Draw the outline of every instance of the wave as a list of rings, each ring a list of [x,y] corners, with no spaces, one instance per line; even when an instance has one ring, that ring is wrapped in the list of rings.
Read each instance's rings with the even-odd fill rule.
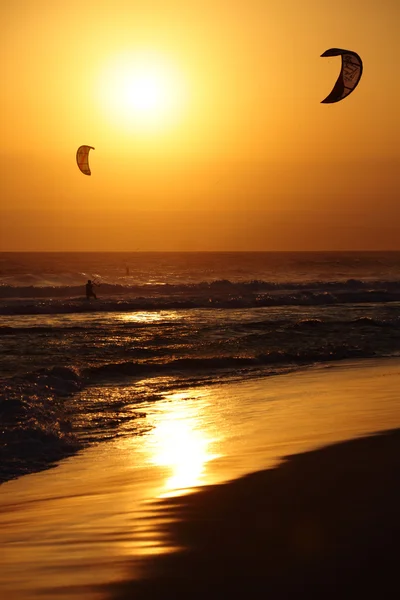
[[[52,334],[58,330],[61,331],[65,331],[65,327],[41,326],[13,327],[15,326],[0,326],[0,336],[14,335],[20,333],[25,333],[23,334],[32,333],[36,334],[39,333],[45,333]],[[83,331],[87,328],[78,326],[68,326],[68,332],[79,331]]]
[[[238,369],[259,369],[266,366],[285,365],[289,366],[310,364],[355,358],[372,358],[376,353],[348,345],[332,346],[316,350],[306,350],[297,352],[279,351],[264,352],[254,357],[240,356],[209,357],[199,358],[182,358],[164,362],[147,364],[132,362],[111,363],[86,369],[82,373],[92,382],[98,382],[112,378],[120,378],[121,376],[138,377],[161,375],[172,373],[182,373],[228,371],[234,372]]]
[[[328,281],[322,280],[297,282],[299,281],[284,281],[276,282],[272,281],[254,280],[238,282],[234,282],[227,279],[219,279],[208,282],[171,284],[167,283],[153,283],[138,285],[122,283],[111,283],[103,282],[98,286],[105,295],[156,294],[166,294],[215,291],[226,292],[258,292],[288,290],[323,290],[327,291],[350,290],[368,290],[372,289],[400,291],[400,280],[372,280],[350,279],[338,281]],[[39,286],[33,283],[13,284],[3,280],[0,284],[0,297],[4,298],[11,297],[15,298],[34,297],[67,297],[81,294],[84,288],[84,284],[74,285],[49,285],[44,282]]]
[[[1,382],[0,405],[0,418],[2,426],[2,432],[0,444],[0,483],[23,474],[48,468],[61,459],[74,453],[82,446],[72,432],[62,399],[81,388],[80,376],[73,369],[55,368],[35,373],[29,373],[25,377]]]
[[[18,288],[0,287],[0,314],[5,315],[86,313],[93,312],[123,312],[204,308],[244,308],[294,306],[318,306],[355,303],[387,303],[400,301],[400,282],[391,282],[377,281],[373,284],[360,281],[351,280],[344,284],[323,282],[307,285],[293,283],[284,287],[266,282],[253,282],[237,284],[229,282],[215,282],[211,284],[154,286],[139,289],[131,287],[115,286],[105,286],[97,301],[87,301],[83,296],[75,296],[77,288]]]
[[[350,317],[341,319],[335,318],[296,318],[294,314],[291,318],[271,318],[241,322],[235,321],[229,328],[224,328],[223,332],[217,333],[215,323],[202,326],[202,334],[208,333],[210,341],[208,345],[212,346],[215,334],[217,342],[221,335],[230,340],[236,339],[237,334],[241,336],[242,343],[251,338],[260,345],[266,336],[266,343],[274,344],[279,335],[281,344],[287,345],[291,340],[287,337],[283,339],[282,335],[290,336],[290,331],[307,332],[309,343],[320,336],[331,335],[333,330],[338,340],[358,331],[360,335],[379,336],[382,329],[382,336],[386,336],[385,330],[390,330],[394,333],[400,329],[400,316],[381,318],[365,316],[354,318]],[[196,346],[196,341],[189,336],[182,339],[182,333],[178,326],[182,323],[154,322],[130,323],[115,321],[112,325],[113,335],[136,333],[145,330],[148,335],[151,329],[156,329],[157,344],[153,346],[135,346],[123,349],[124,353],[139,359],[160,358],[171,354],[171,348],[179,348],[189,351],[191,346]],[[24,341],[32,335],[40,334],[47,336],[57,337],[74,334],[101,336],[106,334],[103,323],[97,321],[80,326],[76,325],[22,326],[0,326],[0,338],[10,336]],[[215,361],[222,361],[223,357],[207,359],[197,359],[199,365],[203,364],[206,368],[214,366]],[[372,328],[376,330],[375,334],[367,332]],[[382,339],[375,337],[376,344]],[[163,333],[158,332],[161,325]]]
[[[365,328],[369,327],[397,329],[400,328],[400,319],[397,317],[393,319],[379,319],[368,317],[360,317],[347,320],[337,320],[325,321],[321,319],[302,319],[294,323],[288,325],[294,329],[311,329],[322,328],[327,326],[332,327],[346,327],[349,329],[352,327],[360,327]]]

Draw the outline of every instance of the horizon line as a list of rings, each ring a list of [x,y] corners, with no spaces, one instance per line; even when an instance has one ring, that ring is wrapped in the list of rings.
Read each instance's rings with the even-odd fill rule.
[[[400,253],[400,249],[356,249],[331,250],[324,249],[302,250],[297,249],[281,250],[272,249],[266,250],[180,250],[91,250],[0,250],[0,254],[61,254],[78,253],[82,254],[97,253],[124,254],[128,253],[133,254],[168,253],[192,254],[203,253],[266,253],[395,253]]]

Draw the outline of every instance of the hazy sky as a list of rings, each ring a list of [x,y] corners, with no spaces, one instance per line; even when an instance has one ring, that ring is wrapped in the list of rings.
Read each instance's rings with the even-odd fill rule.
[[[1,3],[0,170],[0,250],[241,250],[400,249],[400,0],[84,0],[14,0]],[[335,105],[320,104],[334,85],[340,69],[340,58],[319,58],[331,46],[358,51],[364,62],[364,76],[352,95]],[[96,147],[90,154],[91,177],[81,174],[76,165],[75,153],[81,143]]]

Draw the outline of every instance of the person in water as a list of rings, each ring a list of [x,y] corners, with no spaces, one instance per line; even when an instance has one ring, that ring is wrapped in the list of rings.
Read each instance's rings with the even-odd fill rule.
[[[93,289],[93,286],[97,284],[93,284],[91,280],[88,280],[85,287],[86,287],[86,298],[89,300],[91,298],[97,299],[97,297]]]

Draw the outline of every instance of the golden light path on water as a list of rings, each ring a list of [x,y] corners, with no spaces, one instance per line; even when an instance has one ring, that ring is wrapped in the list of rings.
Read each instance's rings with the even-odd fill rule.
[[[116,315],[115,319],[118,321],[122,321],[128,323],[136,323],[146,325],[144,324],[156,323],[162,321],[172,320],[176,320],[180,318],[178,311],[140,311],[133,313],[123,313]]]
[[[166,479],[164,489],[159,496],[166,497],[186,493],[206,483],[206,467],[208,462],[221,456],[211,450],[219,438],[211,436],[208,430],[204,426],[204,412],[206,405],[210,404],[210,397],[208,392],[196,392],[195,397],[188,391],[166,394],[163,401],[159,402],[156,407],[151,407],[152,411],[148,419],[151,430],[150,434],[142,438],[143,444],[142,452],[148,455],[149,463],[158,467],[165,467],[170,474]],[[180,318],[177,311],[142,311],[134,313],[125,313],[118,316],[118,320],[143,324],[156,323],[160,321],[173,320]],[[149,408],[148,404],[143,410],[147,412]]]
[[[160,497],[166,497],[176,495],[181,495],[207,482],[207,463],[219,457],[218,453],[213,450],[220,439],[211,433],[204,423],[204,413],[209,403],[209,394],[199,392],[194,399],[188,392],[176,392],[166,396],[150,419],[151,433],[145,438],[143,451],[148,453],[151,464],[166,468],[167,474]]]
[[[100,585],[140,576],[144,557],[174,550],[166,525],[173,517],[166,507],[168,498],[272,466],[283,456],[376,431],[399,426],[400,412],[398,400],[399,362],[387,361],[368,367],[351,364],[252,381],[203,387],[171,388],[144,402],[140,400],[142,386],[149,385],[149,380],[97,388],[89,393],[97,393],[101,405],[107,397],[107,405],[131,396],[132,423],[138,422],[136,433],[129,427],[116,438],[106,443],[95,445],[64,461],[56,468],[5,483],[0,487],[0,545],[5,551],[0,553],[0,597],[22,600],[38,600],[46,596],[55,600],[78,599],[84,586],[86,600],[98,600]],[[172,386],[173,378],[167,377],[164,384]],[[93,586],[93,594],[89,593],[87,586]]]

